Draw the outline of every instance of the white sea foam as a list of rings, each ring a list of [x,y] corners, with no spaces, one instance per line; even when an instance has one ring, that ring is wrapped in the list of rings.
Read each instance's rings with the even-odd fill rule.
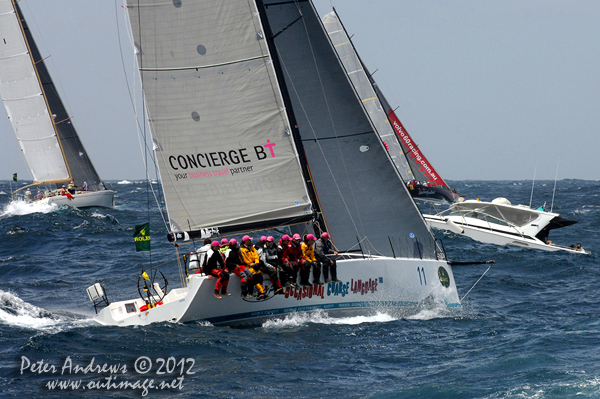
[[[396,320],[398,319],[385,313],[379,312],[373,315],[367,316],[339,317],[330,317],[326,311],[320,310],[312,312],[294,313],[287,315],[282,319],[273,319],[266,321],[263,325],[264,328],[270,328],[293,327],[300,326],[309,323],[332,325],[356,325],[364,323],[374,323],[387,322]]]
[[[60,207],[56,204],[38,203],[27,203],[24,201],[13,201],[6,205],[4,210],[0,215],[1,216],[25,215],[33,213],[47,213],[52,212],[58,209]]]
[[[51,328],[63,323],[60,319],[43,309],[35,306],[24,301],[12,293],[0,290],[0,323],[2,323],[18,327],[35,329],[38,330],[43,330]]]
[[[438,308],[429,308],[420,310],[418,313],[406,317],[406,319],[411,320],[429,320],[446,317],[448,313],[446,309]]]
[[[127,180],[123,180],[117,183],[118,184],[123,185],[128,184],[132,184],[132,182]]]

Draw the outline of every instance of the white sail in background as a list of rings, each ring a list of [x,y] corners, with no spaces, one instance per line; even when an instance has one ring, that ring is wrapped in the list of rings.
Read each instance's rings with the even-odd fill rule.
[[[195,2],[182,7],[180,3],[155,0],[137,8],[135,1],[129,1],[128,8],[135,42],[138,49],[138,62],[172,231],[177,232],[256,223],[271,220],[299,217],[312,212],[272,62],[254,3],[245,0],[211,1]]]
[[[364,68],[348,36],[334,10],[333,11],[323,17],[323,23],[326,30],[342,64],[360,99],[377,133],[383,142],[397,168],[405,182],[412,180],[414,178],[413,173],[402,148],[395,136],[396,135],[392,127]]]
[[[5,40],[0,41],[0,94],[19,144],[31,173],[35,181],[42,182],[65,181],[69,179],[69,174],[50,114],[40,86],[40,81],[33,66],[29,49],[23,37],[22,30],[11,0],[0,0],[0,37]]]

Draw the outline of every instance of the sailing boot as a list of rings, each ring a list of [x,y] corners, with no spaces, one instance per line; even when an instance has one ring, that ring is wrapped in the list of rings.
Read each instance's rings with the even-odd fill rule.
[[[327,261],[321,263],[323,271],[323,276],[325,284],[327,284],[331,282],[331,281],[329,278],[329,262]],[[333,269],[332,271],[332,278],[333,276]]]
[[[265,294],[264,289],[262,285],[263,284],[256,284],[256,287],[259,293],[256,298],[257,300],[261,300],[266,298],[266,292]]]
[[[332,281],[336,283],[338,283],[342,281],[337,278],[337,265],[335,261],[334,262],[331,266],[331,271]]]
[[[313,284],[316,285],[322,285],[322,283],[320,281],[320,266],[318,263],[314,262],[313,265]]]

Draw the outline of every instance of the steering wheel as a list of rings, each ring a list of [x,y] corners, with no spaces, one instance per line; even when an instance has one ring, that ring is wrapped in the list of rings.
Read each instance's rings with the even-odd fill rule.
[[[138,292],[140,296],[147,304],[159,302],[164,298],[167,292],[168,281],[164,275],[160,270],[153,268],[149,268],[144,270],[143,270],[138,279]]]

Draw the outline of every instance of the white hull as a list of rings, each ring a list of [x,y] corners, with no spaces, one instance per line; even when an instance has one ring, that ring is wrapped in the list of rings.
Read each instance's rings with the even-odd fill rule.
[[[163,304],[151,309],[139,312],[145,302],[140,298],[112,303],[100,311],[94,319],[101,324],[122,326],[145,325],[156,322],[175,322],[206,321],[216,325],[256,324],[267,318],[297,312],[303,312],[324,309],[331,316],[369,313],[379,308],[401,308],[414,309],[426,300],[435,300],[449,308],[461,306],[451,268],[445,261],[378,257],[369,259],[338,260],[338,276],[343,282],[307,287],[285,288],[285,294],[272,296],[272,286],[267,300],[242,299],[238,276],[231,275],[228,290],[232,296],[218,299],[212,295],[216,281],[202,275],[191,275],[187,280],[187,287],[171,290],[162,300]],[[440,271],[447,276],[447,288],[441,282]],[[265,275],[265,283],[271,284]]]
[[[114,208],[114,197],[115,191],[109,190],[103,190],[101,191],[90,191],[73,195],[73,199],[70,199],[66,196],[55,196],[45,198],[36,203],[64,205],[80,208],[93,207],[99,207]]]
[[[500,245],[507,245],[551,251],[566,251],[571,253],[588,254],[590,253],[584,250],[578,251],[572,248],[558,245],[549,245],[538,239],[527,235],[513,227],[494,224],[471,218],[458,216],[445,216],[431,215],[423,214],[424,218],[429,225],[434,228],[451,231],[471,238],[474,240],[486,243]]]

